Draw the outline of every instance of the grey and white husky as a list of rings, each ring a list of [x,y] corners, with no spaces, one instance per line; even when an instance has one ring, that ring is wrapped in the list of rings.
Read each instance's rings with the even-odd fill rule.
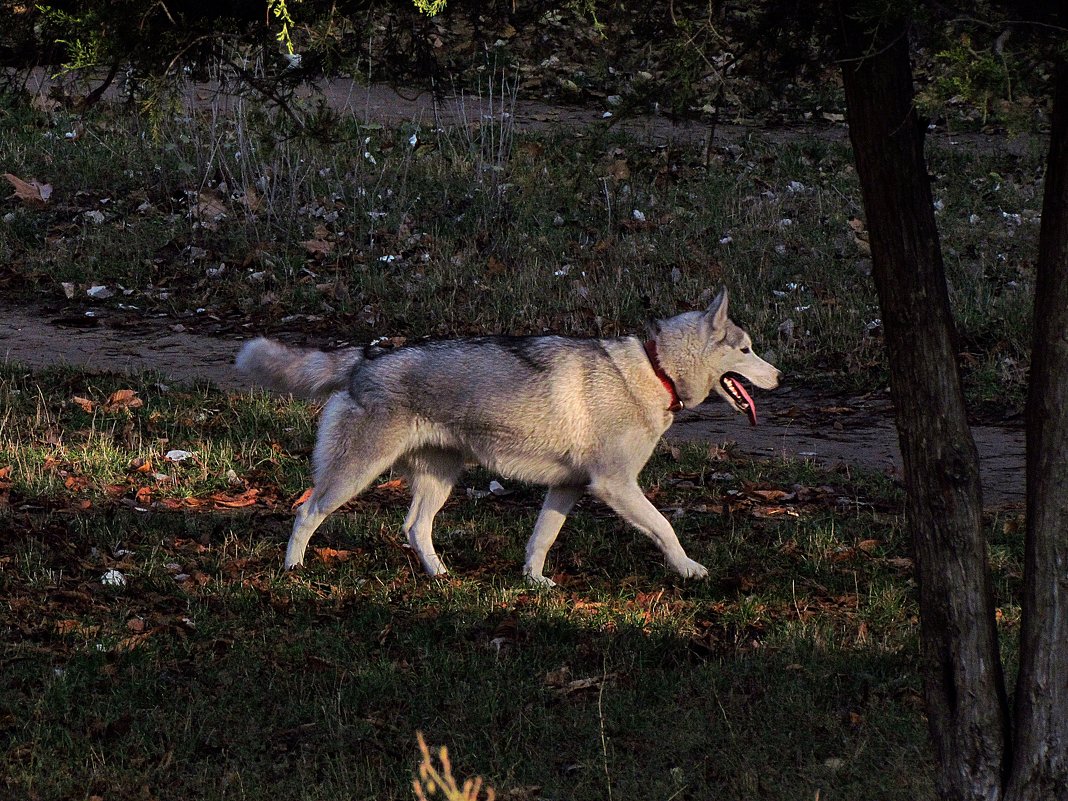
[[[261,337],[245,344],[236,359],[237,367],[265,385],[307,397],[327,397],[313,457],[314,490],[296,516],[285,559],[287,569],[301,564],[310,538],[327,516],[392,467],[407,477],[413,499],[403,527],[426,572],[436,576],[447,572],[432,543],[432,523],[466,464],[476,462],[507,477],[548,486],[548,492],[527,546],[524,573],[535,584],[553,586],[543,572],[546,556],[571,508],[588,491],[655,542],[672,568],[685,578],[707,576],[706,568],[686,555],[670,523],[641,492],[637,477],[678,410],[699,405],[713,390],[755,425],[756,408],[741,379],[767,390],[778,386],[781,371],[752,352],[750,336],[727,317],[728,297],[724,288],[705,311],[688,312],[649,324],[649,338],[577,339],[558,336],[483,337],[431,342],[388,350],[355,347],[331,352],[295,349]]]

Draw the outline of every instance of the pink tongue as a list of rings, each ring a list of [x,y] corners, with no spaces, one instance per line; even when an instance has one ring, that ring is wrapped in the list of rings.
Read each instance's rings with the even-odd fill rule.
[[[751,426],[756,426],[757,422],[756,407],[754,401],[745,389],[742,383],[731,378],[730,380],[733,387],[746,401],[748,405],[747,413]]]

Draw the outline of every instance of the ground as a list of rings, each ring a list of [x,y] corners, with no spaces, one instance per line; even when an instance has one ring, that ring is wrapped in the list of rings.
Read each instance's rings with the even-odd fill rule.
[[[336,142],[279,142],[262,164],[303,177],[276,198],[260,174],[242,174],[258,141],[224,123],[225,102],[192,92],[204,113],[159,131],[122,121],[25,116],[0,144],[14,174],[57,184],[51,201],[6,200],[0,276],[21,300],[0,312],[0,629],[0,794],[31,798],[410,798],[418,731],[450,749],[458,775],[481,775],[506,799],[705,798],[919,799],[933,796],[919,682],[916,605],[879,336],[843,127],[795,132],[706,129],[647,118],[607,128],[603,110],[556,109],[518,102],[507,111],[474,97],[439,102],[350,85],[326,88],[352,118],[335,126]],[[788,372],[780,391],[756,394],[761,425],[751,428],[716,401],[682,415],[640,479],[648,497],[670,518],[691,555],[711,569],[707,582],[679,582],[653,547],[594,500],[581,501],[548,559],[556,592],[536,592],[521,581],[522,548],[537,514],[540,492],[470,472],[441,513],[436,538],[451,577],[427,580],[400,534],[408,497],[403,483],[390,475],[323,525],[302,571],[284,574],[280,564],[294,509],[305,495],[317,408],[247,387],[230,367],[239,343],[260,332],[320,345],[486,332],[640,333],[643,314],[694,308],[723,282],[759,349]],[[1014,425],[1021,395],[1037,146],[1032,142],[957,141],[938,133],[934,155],[962,335],[961,362],[978,420],[999,628],[1011,668],[1019,624],[1021,433]],[[259,112],[233,109],[243,125]]]

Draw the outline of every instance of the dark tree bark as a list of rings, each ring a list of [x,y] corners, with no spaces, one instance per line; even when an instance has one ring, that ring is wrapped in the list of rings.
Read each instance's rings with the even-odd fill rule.
[[[943,799],[1000,799],[1008,745],[1008,716],[995,622],[992,590],[981,523],[981,498],[977,454],[967,421],[958,368],[955,337],[923,148],[924,127],[916,116],[905,20],[885,19],[867,23],[861,14],[872,7],[858,0],[839,0],[838,13],[845,46],[842,70],[851,139],[866,212],[875,281],[880,303],[890,365],[891,385],[907,490],[906,518],[914,546],[919,595],[926,704],[937,764],[937,783]]]
[[[1027,414],[1027,512],[1020,670],[1015,698],[1016,741],[1007,799],[1068,799],[1068,63],[1060,63],[1056,73],[1050,149],[1047,163],[1037,271],[1034,332]]]

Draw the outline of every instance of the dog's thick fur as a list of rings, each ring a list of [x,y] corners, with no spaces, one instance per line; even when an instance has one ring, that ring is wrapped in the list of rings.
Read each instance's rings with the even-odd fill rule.
[[[740,376],[760,388],[775,389],[782,374],[752,352],[748,335],[727,318],[727,293],[724,289],[705,312],[687,312],[651,325],[652,358],[639,338],[579,339],[550,336],[520,338],[486,337],[434,342],[379,352],[357,347],[329,353],[296,349],[262,338],[246,343],[237,358],[237,367],[268,386],[312,397],[327,397],[313,458],[314,492],[297,514],[286,555],[287,569],[300,564],[311,536],[324,519],[392,466],[406,475],[414,497],[403,528],[429,575],[442,575],[446,571],[432,544],[432,523],[466,464],[473,461],[507,477],[550,487],[526,550],[524,572],[535,584],[552,585],[542,573],[546,556],[572,506],[588,490],[659,545],[670,566],[684,577],[704,577],[708,570],[686,556],[671,525],[644,495],[636,479],[662,435],[672,423],[674,401],[693,408],[714,391],[756,422],[752,401],[736,379]]]

